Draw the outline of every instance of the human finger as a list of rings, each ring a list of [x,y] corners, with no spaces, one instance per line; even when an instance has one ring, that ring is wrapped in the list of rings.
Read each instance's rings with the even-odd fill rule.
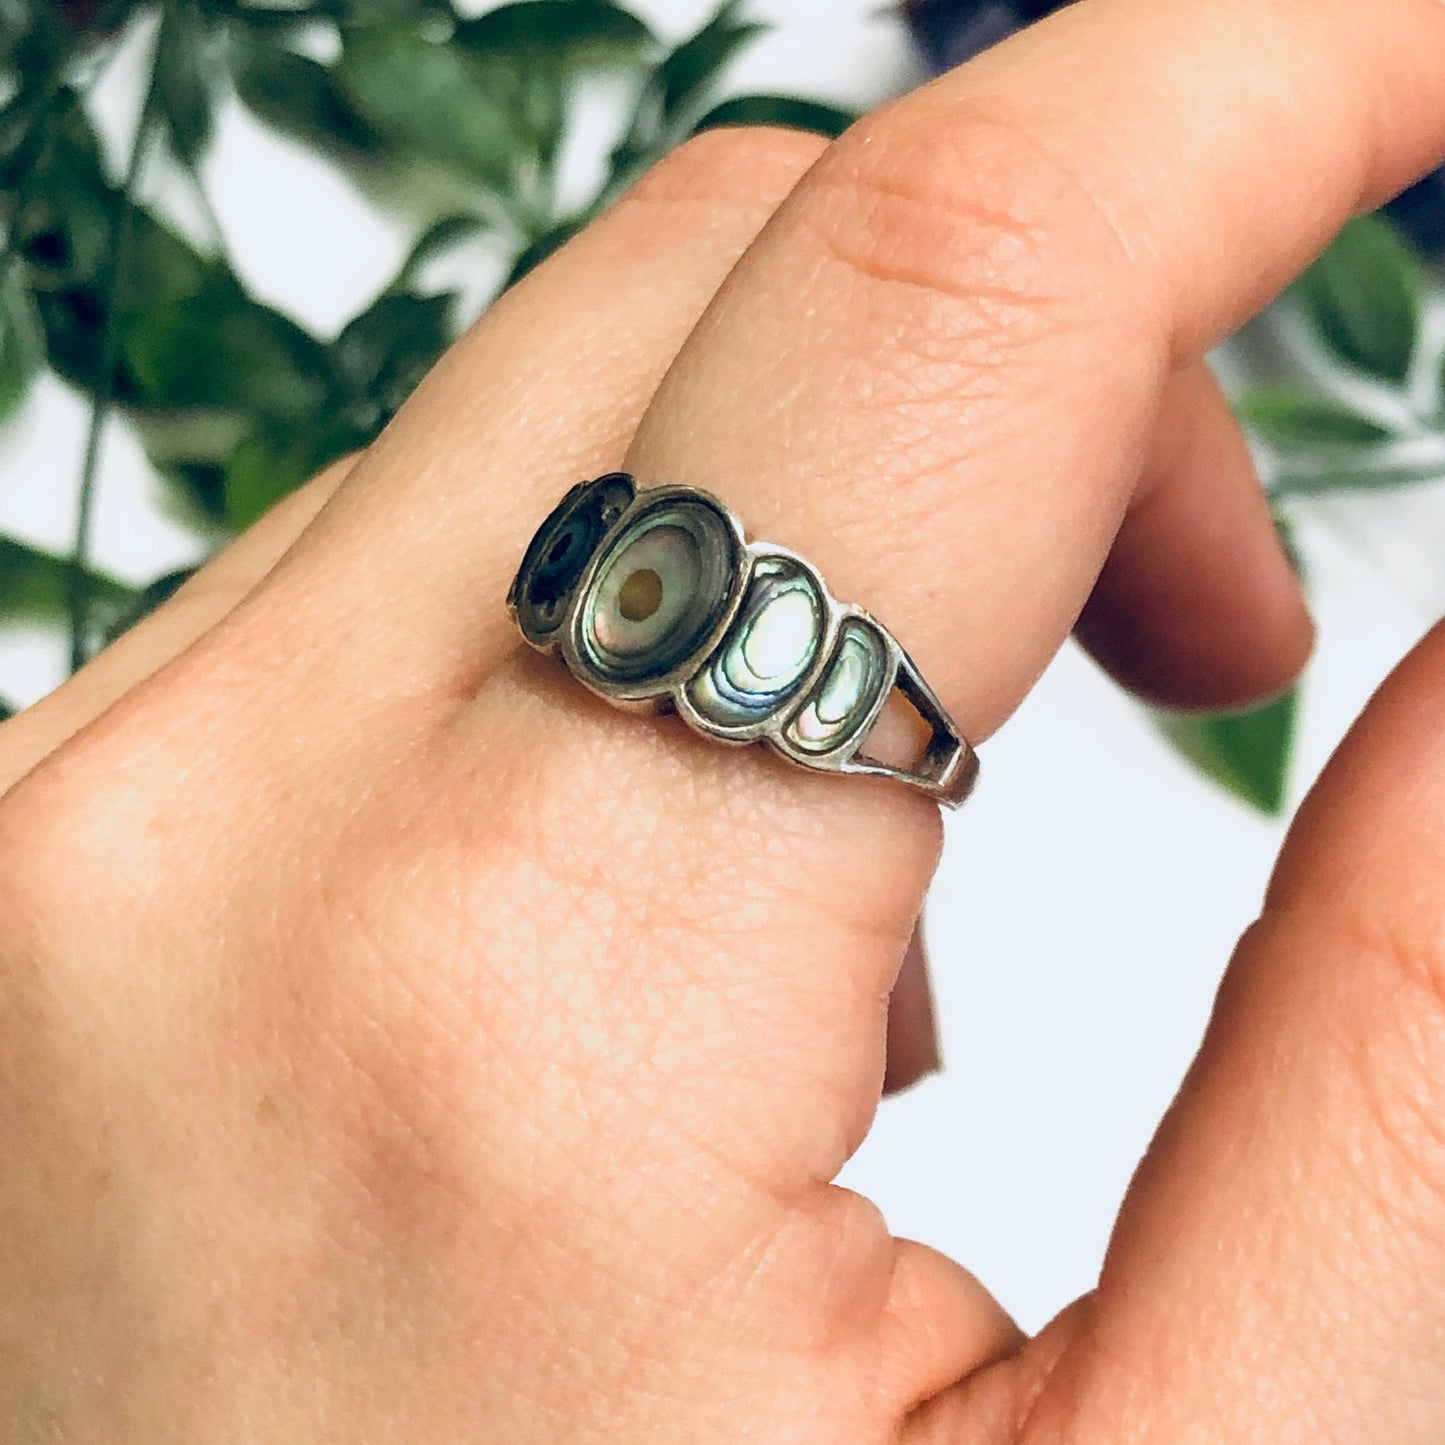
[[[887,1063],[883,1084],[884,1095],[901,1092],[939,1068],[941,1063],[931,982],[921,923],[915,925],[889,998],[887,1032]]]
[[[67,682],[0,726],[0,794],[7,790],[35,764],[218,622],[264,577],[326,503],[355,463],[352,456],[333,464],[291,496],[280,502],[189,579],[162,605],[93,658]]]
[[[513,644],[514,633],[500,605],[526,536],[554,497],[579,478],[617,465],[662,374],[731,266],[825,145],[819,137],[787,129],[736,128],[704,133],[670,154],[569,245],[500,299],[435,368],[352,472],[347,484],[274,574],[257,609],[302,637],[323,636],[343,612],[354,635],[367,638],[368,673],[359,673],[349,652],[297,658],[308,683],[365,706],[371,677],[387,677],[394,692],[452,695],[468,691]]]
[[[1245,439],[1223,392],[1205,363],[1195,362],[1168,379],[1141,479],[1075,632],[1088,650],[1116,679],[1146,700],[1169,707],[1224,709],[1252,704],[1278,693],[1299,675],[1312,649],[1314,632],[1297,575],[1277,533]]]
[[[1445,699],[1445,628],[1438,628],[1387,683],[1321,778],[1291,832],[1261,920],[1246,935],[1225,982],[1203,1050],[1130,1191],[1098,1290],[1088,1308],[1050,1328],[1051,1340],[939,1402],[930,1413],[937,1439],[958,1438],[971,1421],[1011,1400],[1029,1402],[1018,1445],[1207,1439],[1222,1445],[1291,1438],[1429,1445],[1445,1430],[1445,1046],[1445,830],[1445,743],[1438,722]]]

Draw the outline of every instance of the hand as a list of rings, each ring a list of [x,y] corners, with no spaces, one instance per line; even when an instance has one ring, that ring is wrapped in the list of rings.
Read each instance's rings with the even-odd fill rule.
[[[869,1203],[829,1184],[868,1126],[883,1077],[887,1001],[939,848],[934,809],[891,785],[821,778],[610,710],[517,643],[500,602],[529,533],[570,482],[614,467],[715,489],[763,536],[805,551],[836,590],[887,620],[975,741],[1004,721],[1073,626],[1126,684],[1174,703],[1240,702],[1285,685],[1309,651],[1309,621],[1203,354],[1297,272],[1353,210],[1378,202],[1445,155],[1445,7],[1433,0],[1090,0],[858,126],[829,150],[788,133],[733,132],[691,144],[482,320],[363,459],[288,502],[68,687],[0,730],[0,1159],[0,1421],[12,1441],[804,1442],[1425,1445],[1445,1431],[1445,887],[1441,881],[1443,637],[1430,642],[1385,692],[1307,807],[1260,922],[1245,942],[1202,1057],[1132,1192],[1099,1290],[1029,1342],[958,1266],[890,1235]]]

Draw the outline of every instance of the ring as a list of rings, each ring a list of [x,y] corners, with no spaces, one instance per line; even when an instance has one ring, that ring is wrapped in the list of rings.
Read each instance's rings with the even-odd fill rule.
[[[714,495],[685,485],[639,489],[631,475],[614,473],[575,486],[536,531],[508,594],[507,605],[527,643],[545,653],[558,653],[577,680],[612,704],[641,711],[676,711],[697,733],[733,745],[764,742],[793,763],[825,773],[882,776],[910,784],[950,808],[966,800],[978,776],[978,758],[898,642],[868,612],[834,601],[814,567],[787,548],[746,541],[740,521]],[[928,728],[928,740],[911,766],[895,766],[867,756],[866,741],[895,688]]]

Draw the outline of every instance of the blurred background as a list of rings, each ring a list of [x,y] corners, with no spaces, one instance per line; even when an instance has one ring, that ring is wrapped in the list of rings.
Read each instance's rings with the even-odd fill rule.
[[[853,115],[976,53],[1057,6],[1046,0],[929,0],[898,10],[874,0],[524,0],[500,6],[444,0],[0,0],[0,698],[6,708],[30,703],[161,599],[224,541],[328,460],[370,441],[454,334],[662,153],[700,127],[767,120],[837,133]],[[1255,912],[1288,814],[1375,686],[1445,607],[1445,316],[1437,258],[1445,243],[1445,183],[1433,176],[1380,216],[1355,221],[1305,279],[1215,359],[1256,442],[1262,474],[1308,578],[1320,623],[1320,651],[1299,694],[1245,718],[1159,718],[1117,692],[1071,647],[987,754],[980,793],[950,827],[927,921],[946,1069],[883,1108],[843,1181],[879,1200],[895,1229],[945,1249],[977,1272],[1030,1329],[1093,1282],[1122,1191],[1196,1046],[1231,945]]]

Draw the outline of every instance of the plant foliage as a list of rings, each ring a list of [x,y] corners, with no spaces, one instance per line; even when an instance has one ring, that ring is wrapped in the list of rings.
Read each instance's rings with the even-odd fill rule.
[[[81,517],[71,557],[0,541],[0,621],[39,617],[69,626],[75,664],[174,590],[175,576],[137,588],[95,575],[88,556],[102,422],[116,413],[135,428],[174,504],[218,543],[247,524],[328,462],[371,441],[465,323],[456,295],[424,285],[427,264],[457,245],[486,234],[513,252],[512,279],[568,238],[640,172],[695,129],[756,119],[836,133],[850,118],[832,107],[780,96],[721,96],[728,65],[762,29],[729,0],[692,36],[673,46],[615,0],[520,0],[465,18],[445,0],[0,0],[0,422],[14,412],[44,368],[88,397],[95,421],[83,476],[76,478]],[[141,200],[143,176],[160,157],[182,172],[205,203],[202,173],[219,106],[232,95],[260,120],[373,184],[432,173],[461,205],[418,220],[415,247],[400,273],[334,335],[318,335],[255,296],[230,264],[221,236],[198,246],[161,207]],[[579,78],[604,69],[630,82],[605,180],[583,206],[565,207],[557,200],[556,169]],[[86,98],[122,47],[144,47],[149,78],[120,173],[110,165]]]

